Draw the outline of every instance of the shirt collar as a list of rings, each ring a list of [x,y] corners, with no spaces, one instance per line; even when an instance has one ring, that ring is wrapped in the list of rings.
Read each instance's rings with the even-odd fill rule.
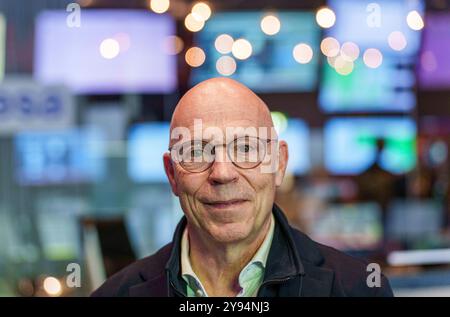
[[[198,296],[208,296],[205,289],[200,281],[200,280],[193,270],[191,265],[190,258],[188,231],[187,226],[186,226],[183,233],[181,241],[181,270],[182,276],[190,288],[194,290]]]
[[[275,225],[275,220],[273,214],[271,214],[269,230],[263,242],[249,263],[244,267],[239,276],[239,283],[242,289],[244,288],[246,283],[255,277],[253,270],[254,269],[260,268],[260,272],[257,275],[262,282],[263,275],[273,238]],[[188,230],[186,225],[181,240],[181,271],[183,279],[188,283],[188,286],[192,288],[197,295],[202,296],[208,296],[200,280],[193,270],[190,260],[189,251],[189,245]]]
[[[254,264],[259,264],[264,268],[265,268],[270,249],[270,248],[272,241],[274,232],[275,222],[273,215],[271,215],[269,229],[263,242],[253,257],[250,261],[244,268],[241,273],[245,271],[246,268]]]

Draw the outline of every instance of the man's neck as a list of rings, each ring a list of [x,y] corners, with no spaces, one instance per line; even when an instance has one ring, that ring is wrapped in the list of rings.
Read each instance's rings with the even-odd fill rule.
[[[209,296],[235,296],[240,292],[239,279],[239,275],[242,270],[250,261],[258,250],[263,242],[269,230],[270,226],[271,217],[269,216],[264,223],[263,228],[257,235],[236,243],[230,243],[224,244],[205,238],[195,230],[188,228],[190,251],[189,255],[192,267],[204,286]]]

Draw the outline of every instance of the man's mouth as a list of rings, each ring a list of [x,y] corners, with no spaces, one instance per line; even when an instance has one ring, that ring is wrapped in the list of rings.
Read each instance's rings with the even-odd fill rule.
[[[234,207],[239,206],[244,203],[248,201],[247,200],[241,199],[234,199],[232,200],[226,200],[220,201],[206,202],[205,205],[210,206],[214,208],[221,209],[231,208]]]

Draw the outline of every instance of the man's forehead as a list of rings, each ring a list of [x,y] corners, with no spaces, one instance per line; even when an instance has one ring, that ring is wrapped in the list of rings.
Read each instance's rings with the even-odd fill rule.
[[[219,129],[224,132],[228,129],[232,129],[234,128],[239,129],[241,128],[246,129],[250,129],[254,128],[257,129],[260,127],[267,127],[262,122],[258,122],[257,118],[251,119],[224,120],[222,118],[217,118],[205,120],[201,118],[195,118],[189,122],[186,127],[190,130],[198,129],[200,128],[204,130],[209,129]]]
[[[179,103],[173,117],[174,125],[190,127],[196,120],[201,119],[205,125],[224,127],[237,124],[247,126],[251,125],[256,127],[261,126],[270,125],[271,121],[270,113],[266,106],[258,99],[248,100],[248,98],[237,98],[229,96],[222,96],[222,98],[215,97],[212,101],[210,96],[205,96],[201,99],[197,95],[195,99],[189,98]]]
[[[227,122],[223,122],[219,124],[213,124],[213,122],[205,122],[199,118],[185,127],[181,126],[174,127],[171,132],[171,140],[214,140],[221,141],[233,138],[248,136],[253,136],[263,138],[276,138],[276,133],[272,125],[268,125],[256,124],[254,120],[236,120]]]

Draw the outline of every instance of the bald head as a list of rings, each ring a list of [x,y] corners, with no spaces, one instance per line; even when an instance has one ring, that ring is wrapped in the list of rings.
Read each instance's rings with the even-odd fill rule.
[[[171,131],[177,127],[185,127],[189,128],[193,127],[195,119],[201,119],[204,125],[224,128],[232,126],[253,127],[257,128],[262,127],[273,127],[270,111],[265,103],[252,91],[242,84],[234,80],[222,77],[207,80],[200,83],[192,88],[182,97],[177,105],[172,117],[171,126]]]

